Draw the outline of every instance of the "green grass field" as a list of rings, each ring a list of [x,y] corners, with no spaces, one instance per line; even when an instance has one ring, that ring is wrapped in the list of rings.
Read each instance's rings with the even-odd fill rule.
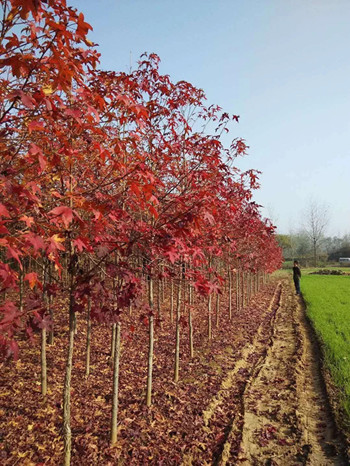
[[[323,346],[326,365],[329,369],[335,385],[340,389],[341,397],[340,402],[347,416],[346,425],[350,427],[350,276],[331,276],[309,275],[303,274],[301,282],[301,290],[307,305],[307,313],[313,324],[317,334]]]
[[[335,267],[332,266],[328,267],[301,267],[301,272],[303,277],[304,276],[320,270],[326,269],[331,270],[339,270],[345,273],[346,274],[350,274],[350,267]],[[273,272],[272,276],[274,277],[281,278],[292,277],[292,267],[288,268],[282,268]]]

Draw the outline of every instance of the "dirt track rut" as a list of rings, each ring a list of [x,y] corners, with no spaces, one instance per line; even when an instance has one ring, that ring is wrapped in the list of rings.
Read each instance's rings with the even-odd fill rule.
[[[345,455],[344,443],[337,432],[329,406],[320,368],[318,348],[312,331],[306,319],[303,304],[300,298],[296,296],[288,280],[283,280],[278,283],[267,314],[269,320],[267,325],[261,326],[253,342],[242,351],[241,356],[222,384],[222,388],[203,412],[204,429],[210,429],[210,423],[215,421],[216,412],[220,412],[231,398],[236,400],[236,408],[222,434],[224,440],[212,455],[212,463],[203,462],[198,451],[189,451],[184,457],[183,466],[196,466],[201,464],[258,466],[263,465],[293,466],[302,465],[321,466],[350,464]],[[238,376],[243,374],[244,378],[237,381]],[[237,395],[237,387],[239,383],[239,399]]]
[[[239,456],[233,463],[228,459],[228,464],[257,465],[312,465],[316,466],[337,465],[347,465],[343,450],[342,441],[337,434],[335,425],[330,411],[320,370],[318,350],[313,334],[305,317],[305,312],[300,298],[295,296],[288,282],[283,282],[279,305],[276,314],[270,347],[264,359],[247,385],[244,395],[244,417]]]

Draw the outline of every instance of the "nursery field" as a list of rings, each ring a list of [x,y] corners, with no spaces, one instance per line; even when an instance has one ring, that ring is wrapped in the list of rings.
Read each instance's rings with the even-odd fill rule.
[[[148,323],[141,310],[134,310],[122,318],[120,361],[118,437],[116,444],[111,448],[109,436],[111,419],[113,382],[110,352],[112,334],[110,325],[92,325],[90,375],[86,376],[86,317],[78,317],[71,395],[72,431],[73,437],[72,464],[180,464],[186,452],[199,464],[220,457],[226,438],[226,431],[234,418],[239,420],[242,407],[241,398],[251,370],[255,367],[266,349],[272,330],[271,322],[276,312],[280,293],[275,284],[269,284],[254,297],[250,305],[233,314],[233,321],[228,320],[226,295],[213,323],[213,338],[209,342],[206,336],[206,300],[198,298],[193,302],[194,354],[191,358],[188,337],[189,328],[184,321],[181,325],[179,382],[173,380],[174,367],[175,327],[170,318],[170,300],[166,297],[161,303],[163,323],[155,328],[152,406],[146,407]],[[64,301],[57,299],[55,308],[56,324],[62,330],[55,335],[54,343],[47,346],[48,382],[47,397],[43,399],[40,388],[40,345],[37,337],[33,343],[19,340],[20,360],[2,367],[2,374],[5,384],[1,399],[1,430],[3,442],[2,464],[61,464],[64,446],[61,435],[62,415],[63,368],[65,364],[68,330]]]
[[[92,27],[81,13],[65,1],[1,0],[0,54],[2,67],[0,83],[0,376],[3,384],[0,399],[0,466],[63,466],[218,465],[349,465],[346,443],[336,428],[322,379],[319,352],[301,299],[295,295],[290,278],[278,272],[284,262],[272,221],[264,217],[253,195],[260,186],[258,170],[240,168],[240,159],[250,148],[236,132],[240,116],[208,102],[204,91],[184,80],[177,81],[161,71],[160,58],[154,53],[145,53],[129,72],[101,69],[99,47],[87,37]],[[337,382],[348,389],[346,345],[349,326],[345,326],[348,278],[337,277],[345,292],[333,291],[342,306],[323,322],[316,303],[309,313],[323,333],[327,325],[335,329],[329,338],[328,359]],[[312,278],[302,278],[306,293]]]
[[[214,313],[212,340],[207,339],[207,301],[200,297],[195,298],[191,306],[194,332],[194,353],[191,358],[188,336],[190,328],[181,320],[179,381],[173,382],[175,327],[170,314],[169,289],[165,289],[164,301],[160,293],[163,324],[156,326],[152,406],[146,407],[147,355],[148,336],[147,322],[136,326],[143,319],[142,310],[134,309],[122,318],[122,342],[120,356],[118,439],[112,447],[109,440],[112,407],[111,326],[106,324],[92,325],[90,374],[86,376],[86,319],[82,314],[78,318],[71,393],[72,441],[72,465],[131,465],[148,464],[152,465],[255,464],[302,464],[347,465],[345,443],[337,434],[323,387],[318,355],[301,305],[288,280],[273,279],[253,294],[250,301],[238,309],[233,306],[231,320],[227,312],[228,293],[223,293],[218,311]],[[55,335],[54,344],[47,347],[48,373],[48,395],[43,399],[40,388],[40,345],[19,340],[20,356],[18,362],[1,366],[5,384],[1,399],[2,465],[59,465],[63,459],[62,415],[63,368],[65,364],[68,334],[64,302],[57,299],[55,312],[57,325],[61,330]]]
[[[304,275],[301,283],[303,295],[307,305],[307,312],[310,319],[322,344],[326,364],[330,371],[333,381],[339,389],[341,404],[347,417],[347,424],[349,428],[350,410],[350,293],[350,276],[334,276]]]

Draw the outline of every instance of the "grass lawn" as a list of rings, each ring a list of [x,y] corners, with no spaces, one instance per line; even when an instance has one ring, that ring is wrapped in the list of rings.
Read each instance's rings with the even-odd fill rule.
[[[303,274],[301,282],[301,290],[307,305],[307,313],[313,324],[317,334],[323,345],[324,349],[325,361],[329,369],[335,385],[340,389],[341,395],[341,403],[347,415],[346,425],[350,427],[350,276],[331,276],[309,275]]]

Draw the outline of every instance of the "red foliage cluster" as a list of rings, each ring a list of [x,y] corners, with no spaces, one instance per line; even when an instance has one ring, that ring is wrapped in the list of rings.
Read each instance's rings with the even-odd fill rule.
[[[0,288],[4,296],[0,309],[0,353],[6,359],[18,355],[17,340],[42,329],[42,374],[46,370],[45,359],[46,329],[53,335],[54,318],[52,302],[57,295],[68,303],[69,327],[69,353],[66,366],[64,405],[65,464],[69,464],[71,439],[70,418],[70,386],[76,313],[87,312],[90,319],[113,325],[114,336],[124,310],[132,305],[143,309],[140,320],[149,324],[150,335],[147,388],[147,407],[151,404],[154,314],[153,283],[158,282],[158,322],[161,326],[160,289],[177,287],[175,383],[178,379],[181,312],[181,294],[196,292],[208,298],[208,336],[211,340],[211,299],[216,295],[218,311],[221,289],[229,283],[229,314],[231,320],[232,276],[236,277],[238,310],[261,284],[261,278],[281,265],[281,253],[274,236],[274,226],[260,216],[259,207],[252,199],[252,191],[258,187],[257,174],[253,169],[243,173],[233,165],[237,157],[246,154],[247,147],[244,140],[237,138],[226,148],[222,138],[239,116],[226,114],[218,106],[206,106],[204,92],[185,81],[175,83],[159,72],[159,57],[153,54],[142,56],[137,69],[129,73],[102,71],[98,69],[99,56],[93,43],[86,38],[91,26],[85,22],[83,14],[68,6],[65,0],[1,0],[2,24],[0,35],[1,72],[0,77]],[[191,298],[187,299],[189,326],[191,326]],[[116,408],[117,387],[113,400],[114,412]]]
[[[159,59],[156,55],[143,56],[136,71],[129,73],[102,72],[97,69],[98,53],[86,36],[91,26],[84,21],[84,15],[67,6],[65,1],[2,1],[3,18],[0,50],[2,70],[0,85],[1,100],[0,115],[0,237],[1,255],[0,268],[1,288],[9,297],[2,306],[1,346],[14,352],[16,347],[14,336],[27,319],[28,309],[14,299],[23,269],[31,288],[40,291],[42,284],[38,269],[45,259],[58,272],[57,285],[62,286],[62,271],[72,276],[75,297],[84,304],[84,295],[103,295],[106,305],[94,310],[93,315],[108,314],[112,319],[111,304],[116,298],[119,311],[140,291],[132,257],[142,257],[150,274],[160,261],[171,265],[180,260],[191,265],[197,288],[206,293],[211,290],[209,273],[203,278],[203,266],[211,256],[219,256],[232,263],[237,259],[246,270],[270,272],[280,265],[281,256],[273,235],[274,227],[260,217],[258,207],[251,199],[257,176],[256,172],[241,173],[230,165],[237,155],[246,153],[244,140],[236,139],[227,150],[220,139],[230,120],[239,120],[236,115],[230,116],[218,107],[206,107],[204,93],[185,81],[175,83],[159,73]],[[101,263],[107,264],[111,277],[127,278],[117,295],[103,286],[96,278]],[[212,136],[206,133],[203,127],[214,121],[216,128]],[[113,252],[119,254],[118,266],[112,260]]]

